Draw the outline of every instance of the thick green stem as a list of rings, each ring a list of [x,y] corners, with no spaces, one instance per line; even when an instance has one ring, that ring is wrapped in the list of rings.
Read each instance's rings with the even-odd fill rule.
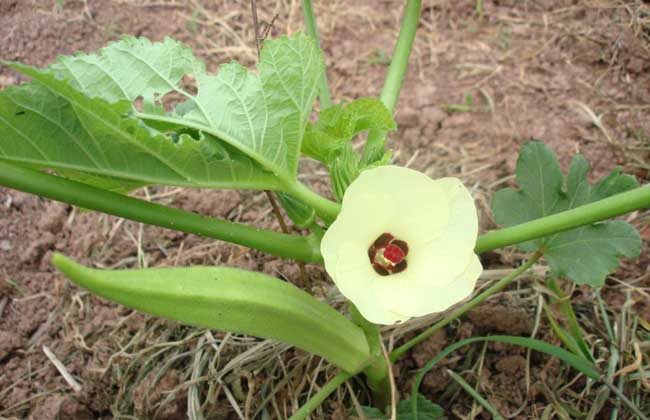
[[[308,35],[314,39],[320,47],[320,42],[318,34],[316,21],[311,0],[303,0],[302,3],[303,15]],[[321,109],[325,109],[331,107],[332,103],[326,71],[324,69],[319,82],[319,98]]]
[[[382,349],[381,336],[378,325],[371,323],[363,317],[354,304],[350,301],[349,306],[352,321],[364,331],[365,336],[370,348],[371,360],[367,367],[363,371],[366,377],[366,381],[372,393],[372,402],[374,406],[384,411],[391,401],[391,388],[389,372],[389,367],[387,363]]]
[[[391,61],[380,97],[383,104],[393,113],[395,109],[406,73],[411,52],[420,15],[421,7],[421,0],[408,0],[405,8],[400,31],[393,53]],[[382,155],[386,136],[386,132],[378,130],[371,130],[365,146],[363,158],[365,162],[372,162]]]
[[[650,208],[650,187],[644,186],[630,191],[615,195],[599,201],[508,228],[490,232],[479,237],[475,249],[475,253],[481,253],[513,244],[519,243],[594,223],[644,208]]]
[[[408,62],[414,41],[420,15],[421,7],[421,0],[408,0],[404,12],[401,29],[399,34],[381,94],[380,99],[389,110],[394,111],[396,106],[408,66]]]
[[[0,185],[35,194],[55,200],[149,224],[226,241],[257,249],[279,256],[307,262],[318,262],[322,261],[319,249],[319,242],[315,237],[290,235],[251,227],[232,222],[215,219],[96,188],[88,185],[0,161]]]
[[[458,308],[432,326],[422,332],[415,337],[393,351],[390,355],[390,360],[393,362],[397,360],[413,347],[425,340],[437,331],[475,307],[482,303],[488,298],[508,285],[530,268],[542,257],[543,251],[539,250],[524,264],[509,275],[500,280],[468,302]]]

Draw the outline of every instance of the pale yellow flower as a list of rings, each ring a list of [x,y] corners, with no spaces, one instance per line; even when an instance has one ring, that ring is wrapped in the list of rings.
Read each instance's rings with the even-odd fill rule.
[[[480,261],[473,251],[478,233],[477,210],[470,194],[458,178],[445,178],[434,180],[417,171],[397,166],[384,166],[364,171],[349,187],[345,193],[340,214],[324,235],[321,245],[321,249],[326,269],[343,295],[349,299],[366,319],[377,324],[392,324],[415,317],[443,311],[466,298],[471,294],[482,271]]]

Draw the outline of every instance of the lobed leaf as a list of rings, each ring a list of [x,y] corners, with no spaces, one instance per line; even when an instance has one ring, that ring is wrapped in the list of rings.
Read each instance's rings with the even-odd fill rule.
[[[493,196],[492,207],[497,223],[507,226],[512,226],[552,214],[578,207],[637,187],[639,183],[631,176],[622,174],[618,168],[592,186],[588,183],[589,164],[583,156],[577,154],[572,160],[565,184],[555,154],[543,143],[535,141],[523,146],[517,163],[516,176],[520,189],[507,188],[499,191]],[[559,276],[567,277],[579,284],[588,284],[595,287],[604,284],[606,276],[617,268],[621,257],[635,258],[641,251],[641,239],[634,227],[624,221],[611,221],[586,226],[517,245],[523,250],[529,252],[541,247],[545,247],[545,256],[553,273]]]
[[[216,75],[207,74],[202,63],[189,50],[170,38],[156,44],[141,38],[126,38],[108,46],[97,53],[63,57],[45,71],[18,64],[9,64],[15,69],[33,77],[35,84],[8,89],[0,93],[0,158],[36,166],[56,169],[78,179],[73,171],[84,172],[110,184],[110,177],[124,179],[136,184],[154,183],[222,188],[280,189],[279,185],[294,182],[305,127],[316,95],[318,81],[324,66],[320,50],[314,42],[302,34],[265,42],[257,75],[234,62],[222,66]],[[185,98],[169,115],[164,113],[162,100],[169,93]],[[197,80],[199,92],[195,95],[182,86],[186,75]],[[136,111],[135,103],[141,97],[145,111]]]
[[[0,92],[0,159],[35,167],[55,169],[63,175],[84,182],[109,189],[128,189],[147,184],[159,184],[221,188],[265,188],[278,184],[271,173],[263,170],[248,157],[208,135],[196,140],[185,133],[174,139],[146,125],[138,119],[131,116],[131,103],[124,101],[109,103],[99,98],[91,98],[75,90],[66,81],[57,79],[51,73],[14,63],[13,67],[32,77],[37,83],[12,87]]]
[[[75,89],[91,97],[99,97],[111,103],[121,100],[132,102],[141,96],[146,104],[160,104],[160,100],[168,93],[178,90],[178,86],[184,75],[205,73],[204,64],[194,57],[191,50],[170,38],[165,38],[162,42],[154,43],[145,38],[126,37],[101,49],[98,54],[79,54],[72,56],[62,56],[49,68],[60,79],[69,80]]]

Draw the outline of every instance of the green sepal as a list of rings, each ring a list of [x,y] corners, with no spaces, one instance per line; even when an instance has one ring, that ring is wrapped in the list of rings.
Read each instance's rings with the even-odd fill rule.
[[[334,194],[338,201],[342,201],[345,193],[348,187],[360,174],[364,170],[389,164],[392,157],[392,151],[386,151],[381,159],[369,165],[364,163],[356,152],[354,152],[351,145],[347,144],[342,150],[340,154],[329,165],[331,183]]]
[[[308,228],[315,222],[316,212],[312,207],[306,205],[289,194],[278,192],[276,194],[287,215],[298,228]]]

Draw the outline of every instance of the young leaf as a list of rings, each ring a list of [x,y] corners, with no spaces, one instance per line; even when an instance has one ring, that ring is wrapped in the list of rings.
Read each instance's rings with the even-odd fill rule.
[[[212,267],[172,268],[110,271],[91,269],[80,265],[60,254],[55,254],[52,259],[53,264],[75,283],[101,296],[142,312],[182,322],[187,324],[274,339],[291,344],[324,357],[330,362],[348,372],[355,373],[364,367],[370,357],[368,345],[361,329],[334,309],[291,284],[263,274],[234,268]]]
[[[577,154],[572,160],[564,189],[563,177],[555,155],[544,143],[534,141],[523,146],[517,164],[516,176],[520,189],[507,188],[497,192],[493,197],[492,207],[497,223],[507,226],[512,226],[583,205],[635,188],[638,184],[632,176],[622,174],[619,168],[593,186],[588,183],[589,164],[583,156]],[[624,221],[610,221],[587,226],[520,244],[519,248],[529,252],[541,247],[545,247],[545,256],[553,273],[558,276],[568,277],[579,284],[588,284],[595,287],[603,285],[607,274],[617,269],[620,257],[636,258],[641,251],[641,239],[634,227]]]
[[[208,135],[195,139],[186,134],[180,135],[176,140],[146,126],[139,120],[130,116],[131,104],[123,100],[111,104],[99,98],[89,98],[71,87],[67,81],[56,79],[52,74],[29,67],[13,65],[40,82],[7,88],[0,92],[0,159],[34,167],[55,169],[64,176],[111,190],[128,190],[145,184],[160,184],[217,188],[277,188],[278,183],[274,176],[237,150]]]
[[[380,100],[373,98],[359,98],[347,104],[340,104],[324,110],[320,112],[318,121],[308,125],[304,136],[302,148],[303,153],[326,164],[331,163],[342,151],[352,138],[361,132],[371,129],[378,129],[384,131],[394,130],[397,126],[391,114]]]

